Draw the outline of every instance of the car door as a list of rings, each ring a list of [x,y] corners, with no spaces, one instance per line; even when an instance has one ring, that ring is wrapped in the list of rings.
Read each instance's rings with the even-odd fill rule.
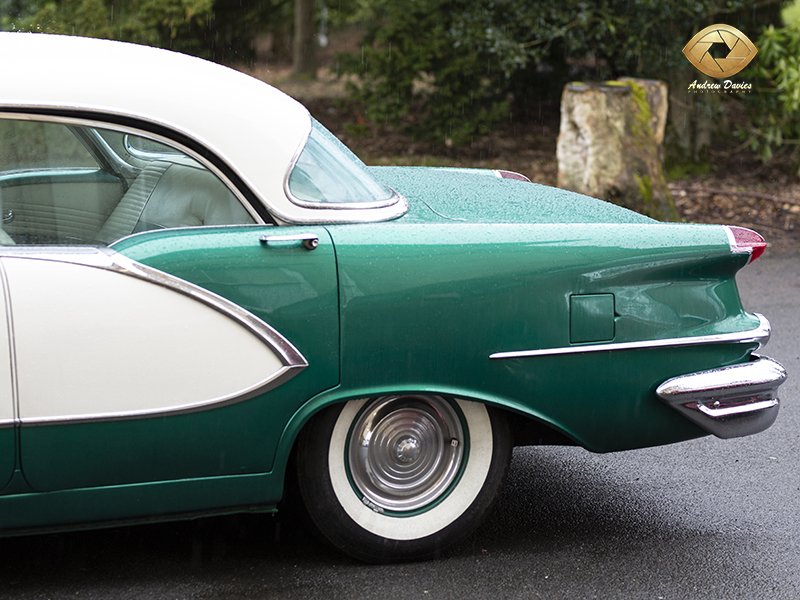
[[[124,189],[100,215],[87,219],[84,212],[53,213],[38,221],[20,204],[0,258],[8,283],[15,363],[12,375],[17,386],[20,460],[25,478],[34,490],[44,491],[270,472],[280,436],[289,418],[306,399],[338,383],[338,293],[333,244],[324,227],[279,228],[260,222],[255,211],[241,202],[223,182],[191,157],[173,151],[126,157],[132,175]],[[61,234],[67,220],[76,218],[93,246],[80,245]],[[34,225],[48,228],[45,244],[32,243],[27,231]],[[0,192],[7,190],[19,170],[0,176]]]
[[[333,247],[323,228],[312,231],[322,239],[312,252],[298,243],[277,242],[278,249],[259,240],[273,229],[254,227],[232,232],[216,230],[193,235],[164,232],[132,238],[119,252],[105,252],[25,256],[10,249],[1,259],[7,272],[13,305],[21,423],[20,436],[25,478],[38,491],[178,479],[270,472],[279,437],[288,419],[307,398],[338,383],[338,321]]]

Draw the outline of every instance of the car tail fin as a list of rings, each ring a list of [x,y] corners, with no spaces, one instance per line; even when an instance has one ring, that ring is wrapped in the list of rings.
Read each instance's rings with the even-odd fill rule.
[[[737,226],[726,226],[731,250],[734,253],[742,253],[747,252],[750,256],[747,264],[751,263],[760,257],[766,249],[767,244],[764,238],[759,234],[753,230]]]

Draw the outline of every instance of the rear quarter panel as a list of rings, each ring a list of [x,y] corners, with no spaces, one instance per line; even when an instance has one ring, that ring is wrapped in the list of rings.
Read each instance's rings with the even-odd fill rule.
[[[548,424],[592,451],[607,451],[662,444],[705,434],[659,401],[653,393],[658,384],[676,375],[745,361],[755,345],[732,344],[494,360],[488,357],[497,352],[577,346],[570,341],[570,298],[582,294],[613,294],[613,343],[752,330],[757,319],[743,311],[733,275],[746,263],[746,255],[733,255],[722,227],[665,224],[625,225],[600,224],[534,225],[409,224],[399,224],[329,227],[336,247],[340,285],[342,348],[342,393],[362,395],[393,391],[437,391],[495,403]]]

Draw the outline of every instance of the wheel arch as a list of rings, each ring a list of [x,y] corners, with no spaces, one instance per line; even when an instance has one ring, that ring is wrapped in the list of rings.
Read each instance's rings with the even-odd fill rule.
[[[425,387],[402,387],[384,388],[337,389],[324,392],[310,399],[299,408],[285,426],[279,443],[273,470],[276,479],[282,481],[285,489],[287,477],[291,476],[288,466],[295,451],[298,438],[301,432],[309,423],[313,417],[328,407],[354,400],[390,395],[406,394],[411,395],[437,395],[485,404],[503,412],[508,422],[513,446],[544,445],[582,445],[578,437],[572,434],[544,415],[523,406],[515,401],[500,397],[477,395],[467,390],[455,388]]]

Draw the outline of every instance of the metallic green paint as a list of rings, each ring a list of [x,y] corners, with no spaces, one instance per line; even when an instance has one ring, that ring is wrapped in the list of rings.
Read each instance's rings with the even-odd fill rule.
[[[2,490],[2,494],[22,494],[29,493],[34,491],[29,485],[25,479],[20,467],[18,464],[12,475],[11,480],[7,483],[5,488]]]
[[[10,426],[4,426],[0,428],[0,492],[4,489],[11,479],[15,468],[16,452],[15,429]]]
[[[616,307],[615,343],[749,330],[759,323],[755,317],[743,312],[734,280],[735,272],[745,264],[747,256],[731,254],[726,233],[721,227],[650,224],[644,226],[592,224],[540,225],[405,224],[401,221],[388,226],[329,226],[336,247],[340,276],[342,316],[342,393],[354,390],[428,391],[493,402],[546,422],[591,450],[602,452],[670,442],[702,435],[700,429],[669,414],[653,392],[657,384],[675,375],[746,361],[756,344],[721,344],[716,346],[489,361],[489,354],[502,351],[569,347],[569,297],[578,294],[614,294]]]
[[[57,529],[76,530],[130,521],[156,522],[195,516],[204,516],[245,512],[274,512],[278,498],[271,494],[267,475],[257,474],[144,483],[128,485],[65,490],[46,493],[22,493],[0,497],[0,535],[19,535],[42,529],[50,530]]]
[[[570,344],[607,341],[614,339],[614,323],[615,315],[613,294],[579,294],[570,297]]]
[[[656,397],[656,388],[670,377],[747,362],[758,340],[651,348],[641,342],[751,332],[761,320],[743,311],[734,276],[750,257],[732,253],[728,230],[718,226],[667,225],[599,200],[550,187],[496,178],[495,172],[445,169],[370,167],[372,173],[407,199],[389,209],[301,207],[286,196],[286,174],[308,131],[309,114],[295,103],[217,70],[196,81],[230,81],[246,92],[234,98],[261,98],[254,105],[242,104],[233,122],[206,119],[202,104],[182,119],[185,103],[175,93],[158,98],[112,93],[106,84],[87,94],[86,77],[62,77],[70,102],[59,101],[63,85],[41,86],[39,76],[4,101],[12,113],[46,113],[46,121],[77,117],[120,123],[115,132],[149,130],[188,146],[230,186],[241,185],[238,196],[267,222],[366,222],[358,225],[188,227],[132,235],[111,245],[113,251],[219,294],[268,323],[303,354],[309,366],[267,393],[186,413],[117,420],[27,424],[0,428],[0,536],[54,528],[77,529],[124,521],[167,520],[199,515],[276,510],[297,435],[319,409],[348,400],[398,394],[429,394],[487,403],[506,409],[512,419],[533,420],[561,435],[527,435],[525,441],[566,438],[597,453],[692,439],[707,433]],[[104,147],[89,132],[73,131],[72,148],[109,171],[26,166],[0,178],[6,232],[17,245],[97,245],[96,234],[116,209],[130,211],[131,229],[143,212],[119,201],[129,183],[111,172],[132,178],[145,161],[130,165]],[[16,388],[15,343],[25,337],[9,303],[10,383]],[[486,498],[454,510],[447,529],[461,527],[468,512],[479,514]],[[242,122],[281,134],[268,144],[264,135],[239,135]],[[146,70],[174,58],[143,56],[130,63]],[[492,443],[491,463],[500,466],[507,447]],[[106,49],[120,59],[134,47],[111,44]],[[134,370],[133,361],[119,360],[105,369]],[[201,76],[204,63],[181,63],[181,68]],[[519,356],[526,351],[557,349],[570,353]],[[74,51],[92,54],[86,40],[73,40]],[[266,162],[260,149],[283,146]],[[65,43],[49,36],[36,36],[37,44]],[[407,539],[388,536],[382,540],[399,548]],[[46,93],[34,111],[26,98]],[[430,552],[443,539],[432,527]],[[80,114],[82,96],[95,108]],[[68,313],[55,297],[54,314]],[[478,456],[478,438],[473,435],[472,458]],[[6,389],[5,397],[16,403],[16,390]],[[7,422],[19,411],[3,411]],[[108,389],[109,405],[118,390]]]
[[[603,452],[669,443],[706,434],[656,398],[655,387],[672,376],[748,361],[754,342],[491,360],[491,353],[582,346],[569,336],[575,297],[601,298],[599,311],[583,311],[590,324],[598,314],[608,332],[608,298],[613,296],[611,344],[753,330],[759,319],[743,311],[734,278],[748,256],[731,254],[725,229],[714,226],[664,225],[636,216],[612,224],[617,209],[594,211],[595,222],[522,224],[532,209],[508,212],[498,224],[499,210],[476,214],[473,224],[443,217],[432,200],[392,223],[301,227],[250,226],[169,230],[137,234],[111,246],[126,256],[216,292],[262,318],[294,344],[310,363],[298,376],[269,393],[235,404],[182,415],[122,421],[23,427],[20,432],[22,461],[30,485],[48,494],[18,493],[0,497],[3,530],[104,522],[118,519],[171,518],[195,511],[226,512],[271,508],[281,497],[288,460],[297,434],[312,415],[332,403],[393,393],[433,393],[502,406],[520,419],[533,419],[560,432],[591,451]],[[311,251],[298,242],[260,244],[262,234],[316,234],[320,245]]]
[[[446,221],[466,223],[482,222],[495,224],[508,223],[550,224],[579,223],[648,224],[657,222],[637,213],[603,201],[564,190],[542,185],[486,176],[486,171],[471,171],[455,173],[449,169],[409,167],[371,167],[374,174],[385,183],[405,196],[410,201],[410,212],[401,220],[406,223],[415,222]]]

